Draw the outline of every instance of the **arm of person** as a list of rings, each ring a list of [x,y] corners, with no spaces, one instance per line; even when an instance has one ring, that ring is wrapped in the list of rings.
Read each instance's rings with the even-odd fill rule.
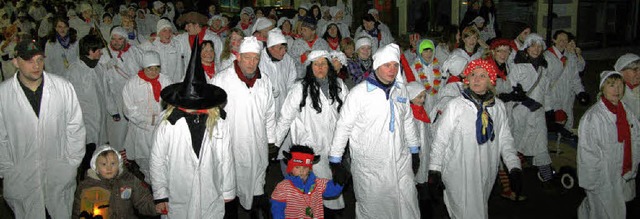
[[[84,187],[83,184],[84,181],[81,181],[76,189],[74,193],[74,200],[72,210],[71,218],[74,219],[78,219],[81,212],[80,210],[81,208],[81,194]]]
[[[0,127],[0,178],[4,178],[5,171],[12,169],[14,165],[12,157],[11,158],[12,153],[10,153],[10,144],[8,134],[5,125],[7,121],[5,119],[4,113],[0,113]],[[5,104],[7,101],[0,101],[0,105]]]
[[[76,167],[80,164],[85,154],[86,136],[86,132],[83,120],[82,113],[78,99],[75,91],[72,85],[68,82],[66,92],[67,101],[63,101],[68,105],[65,106],[66,116],[66,138],[67,142],[66,153],[65,155],[68,160],[69,164]]]
[[[137,101],[134,96],[139,91],[135,91],[134,87],[136,86],[137,80],[133,79],[127,82],[123,89],[122,93],[124,106],[124,113],[129,120],[130,123],[142,129],[149,130],[153,128],[153,126],[151,126],[153,118],[146,113],[150,111],[146,109],[142,106],[140,106],[140,101]],[[143,101],[143,103],[147,104],[147,101]]]
[[[602,177],[601,176],[601,167],[603,163],[601,156],[602,152],[599,147],[600,142],[596,139],[604,136],[599,136],[596,131],[600,126],[593,116],[587,110],[587,114],[581,119],[578,131],[580,141],[578,142],[577,159],[578,181],[580,186],[586,190],[593,190],[600,186]]]
[[[323,198],[327,198],[329,199],[337,197],[342,193],[344,186],[339,185],[332,180],[328,180],[326,184],[326,188],[323,194]]]
[[[150,216],[154,216],[158,215],[154,201],[150,190],[147,184],[136,177],[131,175],[132,180],[133,184],[132,186],[133,190],[132,192],[131,201],[138,213],[142,215]]]
[[[495,118],[500,120],[500,126],[496,127],[498,131],[498,137],[500,145],[500,152],[503,160],[509,170],[516,168],[522,169],[520,160],[518,156],[517,157],[517,152],[514,146],[514,140],[510,131],[509,122],[509,118],[506,113],[506,110],[503,104],[501,102],[499,110]]]
[[[236,177],[234,157],[231,144],[230,143],[230,134],[228,128],[218,128],[219,131],[223,132],[222,138],[218,141],[221,145],[223,155],[222,160],[222,173],[223,179],[222,184],[223,197],[225,201],[232,200],[236,197]]]
[[[168,181],[167,177],[168,171],[168,157],[169,147],[168,138],[169,136],[165,134],[168,122],[163,120],[155,132],[154,135],[153,145],[151,149],[150,164],[149,162],[150,168],[151,180],[153,191],[153,196],[156,201],[160,200],[164,200],[168,201],[169,196]]]
[[[329,162],[334,163],[340,163],[346,146],[352,131],[360,114],[361,107],[359,105],[357,98],[353,98],[354,93],[350,93],[347,97],[342,107],[339,118],[337,122],[333,140],[329,151]]]
[[[456,107],[453,103],[455,103],[455,98],[446,105],[446,106],[435,125],[439,133],[440,134],[436,135],[431,145],[431,149],[429,161],[429,170],[442,171],[443,162],[448,152],[448,148],[450,144],[451,135],[455,133],[455,127],[459,124],[456,120],[458,113]]]
[[[276,131],[276,138],[275,145],[279,147],[281,145],[290,129],[291,124],[296,117],[300,114],[299,107],[300,102],[302,97],[301,94],[302,89],[300,84],[296,84],[289,92],[282,106],[280,113],[280,118],[278,119]]]
[[[418,154],[420,150],[420,142],[418,138],[419,134],[415,121],[413,117],[412,110],[408,98],[405,103],[400,106],[406,109],[403,111],[406,112],[402,116],[402,120],[404,127],[404,134],[405,144],[409,149],[411,154]]]
[[[278,183],[272,194],[270,201],[271,205],[271,211],[273,218],[274,219],[284,219],[285,217],[285,212],[287,201],[287,194],[285,193],[286,189],[285,187],[287,182],[283,181],[279,182],[281,183]]]
[[[265,101],[267,105],[266,104],[265,110],[266,108],[265,116],[264,114],[266,121],[266,131],[268,142],[269,143],[275,143],[276,139],[276,123],[275,104],[275,100],[273,97],[272,87],[271,83],[267,80],[268,84],[267,89],[267,101]]]

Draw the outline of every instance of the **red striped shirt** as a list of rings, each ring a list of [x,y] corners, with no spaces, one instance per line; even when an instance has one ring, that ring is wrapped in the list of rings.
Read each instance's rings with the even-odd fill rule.
[[[290,180],[284,180],[277,184],[271,198],[277,201],[286,203],[285,214],[285,218],[320,218],[324,218],[323,199],[322,195],[326,189],[326,185],[329,179],[320,178],[316,178],[314,187],[310,193],[304,193],[296,187],[293,184]],[[307,207],[310,207],[314,217],[307,216]]]

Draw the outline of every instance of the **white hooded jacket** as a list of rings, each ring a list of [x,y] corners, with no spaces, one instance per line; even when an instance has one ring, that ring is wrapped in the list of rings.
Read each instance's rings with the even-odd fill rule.
[[[47,42],[45,48],[45,69],[47,72],[62,75],[66,73],[71,63],[79,59],[79,50],[78,41],[71,43],[67,49],[64,49],[60,43],[56,39],[56,42]]]
[[[43,72],[44,82],[39,116],[36,116],[19,83],[17,75],[0,84],[0,160],[0,178],[4,178],[3,196],[13,211],[16,218],[45,218],[45,205],[52,218],[70,218],[73,204],[76,185],[76,172],[85,152],[85,130],[80,106],[73,87],[69,82],[56,75]]]

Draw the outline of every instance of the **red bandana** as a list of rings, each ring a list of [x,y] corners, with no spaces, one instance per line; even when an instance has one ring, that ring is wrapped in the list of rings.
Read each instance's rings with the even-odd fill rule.
[[[214,30],[210,28],[210,30],[214,32],[215,33],[220,36],[221,33],[229,29],[229,27],[225,27],[227,26],[223,27],[218,30]]]
[[[240,25],[243,31],[244,30],[245,30],[251,26],[252,22],[247,23],[246,24],[244,23],[240,23]]]
[[[160,99],[161,85],[158,79],[159,77],[159,76],[153,79],[152,79],[148,77],[144,74],[144,70],[141,70],[138,72],[138,76],[143,80],[150,83],[152,86],[154,96],[154,100],[155,98],[156,102],[159,102]]]
[[[622,103],[619,101],[617,106],[614,105],[602,95],[601,99],[609,111],[616,115],[616,125],[618,136],[618,142],[623,142],[623,154],[622,175],[623,175],[632,169],[632,162],[631,139],[630,128],[629,124],[627,120],[626,113]]]
[[[205,66],[207,65],[202,64],[202,66],[206,74],[209,78],[210,79],[214,76],[215,72],[215,66],[213,62],[210,66]]]
[[[258,68],[257,68],[255,73],[256,75],[252,78],[250,79],[245,76],[242,72],[238,64],[238,63],[237,59],[234,63],[235,72],[236,72],[240,80],[245,83],[248,88],[252,88],[254,85],[256,81],[260,76],[260,72]]]
[[[409,82],[416,81],[416,80],[404,54],[401,54],[400,57],[401,65],[407,80],[407,84]]]
[[[204,42],[204,38],[206,31],[207,27],[202,27],[201,31],[198,34],[199,40],[198,45],[202,44],[203,40]],[[191,46],[192,49],[193,47],[193,43],[195,39],[196,35],[189,35],[189,43]]]
[[[328,37],[327,41],[329,45],[329,47],[333,50],[337,50],[339,46],[340,42],[340,39],[338,37],[332,38],[333,37]]]
[[[640,85],[640,83],[638,84],[633,85],[627,82],[624,83],[632,90]]]
[[[449,77],[447,81],[447,84],[458,82],[459,82],[463,81],[459,78],[461,77],[456,76],[453,76],[453,75]]]
[[[548,50],[549,51],[556,56],[557,59],[558,57],[558,56],[554,48],[555,47],[549,47]],[[567,57],[563,55],[562,59],[561,57],[560,59],[564,67],[565,66],[566,66]]]
[[[421,106],[413,104],[410,104],[410,106],[412,110],[414,118],[426,123],[431,123],[431,122],[425,109]]]
[[[132,46],[128,43],[126,43],[123,49],[119,50],[119,51],[114,48],[111,46],[109,47],[113,50],[117,52],[118,52],[117,57],[117,58],[121,58],[122,54],[123,54],[128,51],[128,49]]]

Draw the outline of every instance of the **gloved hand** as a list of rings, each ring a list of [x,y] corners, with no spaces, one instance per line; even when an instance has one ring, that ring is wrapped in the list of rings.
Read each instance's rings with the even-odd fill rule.
[[[117,122],[121,120],[121,118],[119,114],[114,114],[113,116],[112,114],[112,119]]]
[[[417,174],[418,170],[420,166],[420,160],[419,153],[414,153],[416,154],[412,154],[412,168],[414,175]]]
[[[515,200],[519,200],[519,196],[521,195],[523,184],[522,178],[523,174],[520,168],[514,168],[510,170],[509,174],[509,178],[512,191],[514,192],[516,196]]]
[[[513,89],[512,93],[511,91],[513,101],[520,101],[518,102],[524,101],[529,98],[526,96],[526,92],[523,89],[522,85],[520,84],[515,85],[517,86],[512,87]]]
[[[428,186],[429,192],[433,202],[437,203],[441,203],[443,202],[444,190],[445,188],[440,171],[436,171],[430,170],[429,173],[428,182]]]
[[[522,105],[526,107],[532,112],[536,111],[537,110],[543,106],[532,98],[527,98],[526,100],[522,101]]]
[[[506,103],[507,102],[513,101],[514,95],[513,97],[513,93],[502,93],[497,96],[500,100],[501,100]]]
[[[332,172],[332,174],[333,182],[338,185],[343,186],[344,186],[349,176],[348,172],[342,163],[330,163],[330,168]]]
[[[589,94],[583,91],[584,92],[580,92],[577,96],[577,99],[580,104],[584,106],[586,106],[588,105],[590,101],[590,97]]]
[[[269,162],[273,162],[277,161],[277,157],[279,149],[280,148],[276,147],[274,143],[269,143],[268,146],[268,158]]]

